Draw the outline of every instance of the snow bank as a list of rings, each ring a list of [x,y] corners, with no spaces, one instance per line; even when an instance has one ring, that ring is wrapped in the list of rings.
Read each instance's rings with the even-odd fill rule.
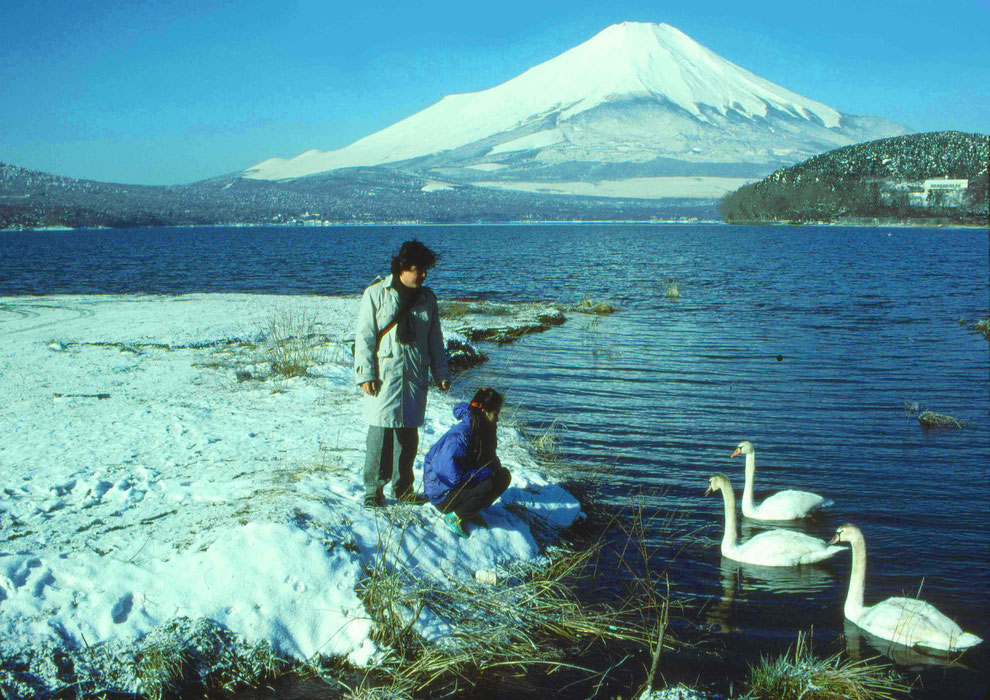
[[[179,617],[211,619],[251,642],[267,640],[278,653],[301,659],[328,654],[367,664],[375,659],[372,622],[357,590],[371,568],[401,566],[423,581],[468,580],[476,573],[539,557],[539,546],[519,512],[563,528],[581,514],[574,497],[541,477],[518,430],[501,427],[500,454],[515,480],[501,501],[485,513],[489,524],[462,541],[444,527],[433,506],[397,506],[371,512],[361,507],[365,427],[351,373],[350,342],[358,298],[189,295],[181,296],[0,297],[0,656],[11,658],[32,645],[54,643],[70,651],[103,642],[137,640],[157,626]],[[273,319],[301,321],[308,332],[309,373],[292,378],[271,377],[264,349],[272,335]],[[456,386],[449,395],[432,392],[420,444],[421,456],[453,422],[449,408],[473,388]],[[441,638],[448,623],[425,609],[414,628],[428,638]],[[417,484],[421,483],[421,457],[416,463]]]

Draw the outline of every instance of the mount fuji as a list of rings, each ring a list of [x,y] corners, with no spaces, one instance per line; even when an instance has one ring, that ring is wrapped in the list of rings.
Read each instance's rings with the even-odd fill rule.
[[[422,111],[340,149],[331,151],[310,150],[290,159],[272,158],[245,170],[243,178],[284,181],[347,168],[368,167],[400,171],[426,178],[426,191],[465,184],[534,191],[656,198],[665,196],[714,197],[775,170],[841,146],[914,132],[907,127],[875,117],[852,116],[793,92],[724,59],[670,25],[626,22],[609,26],[589,40],[493,88],[474,93],[450,95]]]

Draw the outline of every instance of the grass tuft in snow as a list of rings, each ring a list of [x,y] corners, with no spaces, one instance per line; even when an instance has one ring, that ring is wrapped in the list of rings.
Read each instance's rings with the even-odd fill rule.
[[[886,666],[874,666],[867,663],[846,661],[838,654],[823,659],[814,656],[804,633],[799,633],[797,642],[793,650],[775,659],[764,658],[759,665],[751,668],[747,682],[748,690],[745,700],[891,700],[909,692],[909,688]]]
[[[325,340],[317,331],[317,322],[314,314],[291,306],[274,310],[265,325],[263,350],[265,358],[270,367],[273,379],[287,379],[308,375],[310,368],[324,361],[320,343]]]

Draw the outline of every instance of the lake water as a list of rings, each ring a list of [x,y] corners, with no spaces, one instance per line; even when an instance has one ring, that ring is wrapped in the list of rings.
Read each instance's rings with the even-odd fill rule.
[[[664,527],[653,521],[649,543],[661,559],[680,551],[669,570],[672,589],[730,662],[781,651],[813,627],[816,647],[830,652],[842,633],[868,657],[877,653],[844,624],[842,611],[851,560],[846,553],[815,567],[781,572],[724,563],[717,547],[722,533],[722,503],[718,497],[702,498],[710,474],[724,471],[741,490],[743,458],[728,459],[739,440],[750,439],[757,450],[757,499],[786,487],[826,494],[836,502],[823,516],[795,527],[826,539],[845,521],[859,525],[868,540],[867,602],[917,592],[980,637],[990,637],[990,524],[987,513],[990,454],[990,343],[970,326],[990,312],[990,255],[986,230],[686,225],[184,229],[0,233],[0,294],[242,292],[358,295],[404,240],[417,237],[442,255],[428,282],[441,298],[575,302],[585,298],[611,302],[619,312],[602,318],[575,316],[564,326],[488,352],[493,360],[459,380],[462,394],[481,382],[503,388],[533,433],[557,419],[561,463],[579,478],[591,469],[607,469],[600,497],[618,509],[636,505],[674,519]],[[923,696],[985,697],[988,687],[985,669],[990,663],[990,642],[984,642],[947,671],[927,671]],[[961,430],[925,431],[905,408],[907,402],[970,422]],[[743,521],[744,537],[768,527]]]

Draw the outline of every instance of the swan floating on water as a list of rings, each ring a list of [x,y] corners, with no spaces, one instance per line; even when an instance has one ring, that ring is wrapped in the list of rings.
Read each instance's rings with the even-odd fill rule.
[[[852,568],[848,593],[844,607],[844,616],[858,626],[877,637],[910,647],[916,646],[945,651],[959,651],[980,643],[982,639],[973,634],[964,632],[956,623],[927,602],[915,598],[891,597],[872,606],[864,606],[866,559],[865,540],[859,528],[849,523],[839,527],[829,544],[844,542],[852,546]]]
[[[756,465],[755,460],[755,450],[751,442],[743,440],[729,457],[745,454],[745,481],[742,502],[742,514],[750,519],[767,520],[793,520],[811,516],[819,510],[833,504],[831,500],[811,492],[795,490],[787,490],[774,493],[759,504],[755,504],[753,494]]]
[[[705,496],[715,491],[722,491],[725,514],[725,531],[721,545],[721,552],[726,557],[740,562],[763,566],[794,566],[813,563],[826,559],[842,551],[841,547],[827,545],[824,541],[803,533],[790,530],[776,529],[761,533],[741,544],[737,543],[737,524],[735,506],[735,497],[728,477],[722,474],[715,474],[710,479]]]

